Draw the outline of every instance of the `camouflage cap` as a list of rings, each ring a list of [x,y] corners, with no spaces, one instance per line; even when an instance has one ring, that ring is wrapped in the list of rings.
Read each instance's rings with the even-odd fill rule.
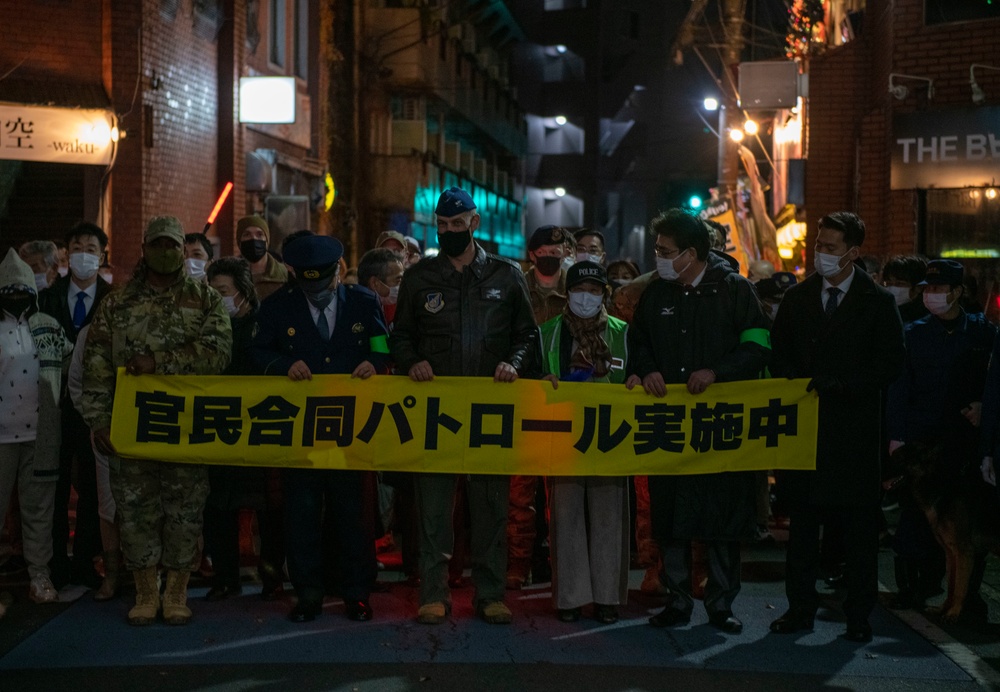
[[[173,216],[158,216],[149,221],[145,230],[143,240],[144,244],[149,243],[161,237],[168,237],[176,241],[179,246],[183,246],[185,234],[181,223],[179,219]]]

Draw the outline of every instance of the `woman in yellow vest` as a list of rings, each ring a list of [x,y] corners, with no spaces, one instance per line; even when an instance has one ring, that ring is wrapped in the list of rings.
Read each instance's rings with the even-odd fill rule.
[[[553,571],[553,595],[559,619],[565,622],[578,621],[583,606],[594,603],[594,619],[609,624],[618,620],[617,606],[626,602],[629,559],[627,483],[624,477],[589,476],[585,477],[554,477],[550,479],[551,527],[550,535]],[[586,261],[574,264],[567,272],[568,301],[563,313],[540,325],[546,377],[555,388],[562,381],[620,384],[624,382],[624,368],[627,357],[626,341],[627,323],[606,314],[605,304],[610,288],[605,269],[597,263]]]

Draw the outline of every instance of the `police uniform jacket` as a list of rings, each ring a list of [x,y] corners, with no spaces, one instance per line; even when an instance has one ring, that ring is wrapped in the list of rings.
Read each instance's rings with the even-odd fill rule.
[[[779,471],[782,489],[791,503],[821,506],[875,505],[879,500],[881,477],[881,459],[888,445],[885,423],[885,399],[888,388],[900,374],[905,354],[902,323],[893,296],[875,283],[865,271],[856,268],[851,285],[831,317],[826,317],[824,310],[826,296],[822,294],[823,278],[815,273],[786,292],[772,329],[773,361],[771,369],[774,376],[793,378],[834,378],[842,384],[840,392],[820,394],[816,471]]]
[[[925,441],[947,441],[962,448],[959,456],[966,463],[972,462],[978,447],[978,431],[960,412],[972,402],[982,400],[990,356],[997,330],[981,313],[969,314],[962,311],[956,321],[950,325],[934,316],[929,316],[905,326],[906,355],[903,373],[889,390],[888,422],[890,439],[906,442]]]
[[[514,262],[486,253],[477,243],[475,259],[460,273],[444,254],[424,259],[404,273],[400,289],[393,331],[389,341],[398,372],[405,375],[414,364],[427,359],[436,375],[493,377],[499,362],[507,362],[515,368],[520,376],[537,376],[541,361],[538,333],[522,272]]]
[[[644,377],[652,372],[660,371],[666,384],[685,384],[693,371],[711,368],[719,382],[757,379],[769,362],[768,323],[750,282],[735,272],[724,258],[709,253],[705,274],[695,288],[657,278],[651,281],[639,300],[629,332],[629,373]],[[719,540],[738,540],[752,536],[755,525],[755,477],[752,472],[650,477],[651,509],[654,535],[664,538]]]
[[[365,359],[372,363],[378,373],[387,373],[389,364],[387,341],[388,332],[378,298],[372,291],[360,286],[339,284],[336,291],[337,306],[334,329],[328,342],[322,339],[308,305],[306,296],[298,285],[283,287],[263,301],[257,317],[257,333],[254,338],[253,351],[256,364],[262,374],[286,376],[293,363],[303,360],[313,374],[349,374]]]

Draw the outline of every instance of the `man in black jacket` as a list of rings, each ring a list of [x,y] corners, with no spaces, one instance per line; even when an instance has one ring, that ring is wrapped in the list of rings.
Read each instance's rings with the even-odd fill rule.
[[[497,382],[511,382],[522,376],[535,373],[540,363],[538,336],[522,272],[514,262],[486,253],[472,238],[481,221],[471,196],[459,187],[444,191],[435,210],[441,254],[422,260],[405,273],[400,290],[394,329],[389,341],[397,370],[418,382],[431,380],[435,375],[491,377]],[[468,483],[473,560],[474,604],[478,615],[491,624],[507,624],[513,618],[503,601],[507,559],[506,528],[510,479],[506,476],[472,475]],[[428,625],[443,622],[450,608],[447,574],[448,557],[453,550],[452,508],[456,478],[446,474],[418,474],[416,481],[417,501],[420,518],[420,606],[417,621]]]
[[[815,273],[787,291],[773,326],[774,375],[792,378],[812,378],[808,388],[819,395],[819,421],[816,471],[780,471],[779,482],[788,502],[790,526],[785,586],[790,609],[771,624],[771,632],[788,633],[811,629],[819,601],[815,585],[818,574],[820,525],[836,528],[849,538],[846,555],[846,640],[862,643],[872,640],[872,631],[868,620],[877,600],[881,457],[889,442],[885,434],[885,401],[887,388],[901,372],[905,351],[901,319],[892,295],[875,283],[868,273],[855,267],[865,235],[864,222],[851,212],[836,212],[821,218],[815,246]]]
[[[90,442],[90,429],[70,401],[64,382],[61,404],[61,426],[60,469],[56,489],[53,529],[53,557],[50,566],[53,583],[57,589],[70,582],[96,588],[102,583],[93,566],[93,558],[101,553],[102,546],[98,513],[98,500],[95,457]],[[97,274],[106,253],[108,239],[101,227],[82,221],[71,229],[65,238],[69,256],[70,272],[39,294],[40,310],[58,320],[68,338],[75,343],[80,330],[89,323],[97,306],[112,287]],[[75,487],[78,495],[72,561],[66,556],[69,533],[68,508],[74,460],[77,466]],[[107,555],[106,560],[117,562],[115,556]]]
[[[658,277],[649,284],[639,301],[629,332],[629,360],[626,387],[630,389],[641,383],[647,393],[663,398],[667,384],[685,384],[690,394],[699,395],[714,383],[759,378],[770,357],[768,325],[751,283],[736,272],[724,258],[710,251],[709,228],[699,218],[674,208],[655,218],[650,226],[656,237],[654,246]],[[753,538],[756,528],[756,479],[754,471],[676,476],[649,476],[650,509],[653,535],[661,549],[665,579],[674,599],[663,611],[649,619],[652,626],[663,627],[688,623],[692,610],[690,555],[692,539],[704,543],[708,556],[709,571],[704,600],[711,624],[732,635],[742,631],[742,622],[732,614],[732,604],[740,589],[740,540]]]

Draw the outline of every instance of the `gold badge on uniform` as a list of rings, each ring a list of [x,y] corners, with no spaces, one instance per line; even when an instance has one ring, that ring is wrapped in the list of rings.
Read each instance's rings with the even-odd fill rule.
[[[294,336],[296,332],[294,328],[290,327],[287,331],[288,336]]]
[[[352,332],[356,334],[364,331],[364,326],[360,323],[355,323],[352,327]]]
[[[317,279],[320,275],[320,271],[313,269],[303,271],[303,277],[307,279]]]

